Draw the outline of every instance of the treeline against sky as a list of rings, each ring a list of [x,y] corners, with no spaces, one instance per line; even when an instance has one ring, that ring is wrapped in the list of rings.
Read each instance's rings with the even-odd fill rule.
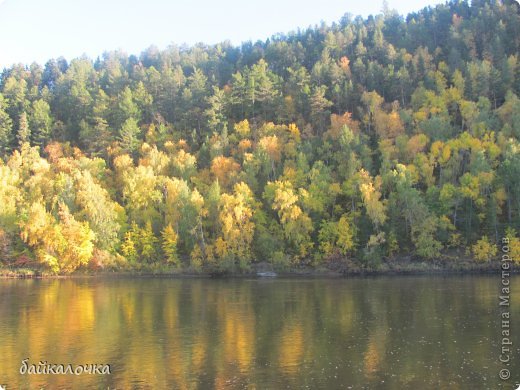
[[[7,266],[23,266],[64,273],[83,267],[126,269],[187,269],[213,271],[246,270],[255,261],[268,261],[279,267],[325,264],[330,261],[351,262],[374,268],[383,260],[408,252],[420,258],[435,259],[446,253],[466,253],[481,261],[492,259],[503,236],[509,238],[518,252],[517,232],[520,226],[520,12],[514,1],[471,1],[453,1],[403,17],[388,9],[366,20],[346,14],[339,22],[275,36],[264,42],[185,47],[149,48],[139,56],[107,51],[101,58],[53,59],[43,65],[15,65],[3,71],[0,80],[0,261]]]

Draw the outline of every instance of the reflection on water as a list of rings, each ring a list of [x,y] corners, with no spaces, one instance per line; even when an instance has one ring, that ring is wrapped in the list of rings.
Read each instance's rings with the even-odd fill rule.
[[[113,279],[47,280],[0,280],[0,384],[7,384],[8,388],[148,388],[153,389],[236,388],[269,389],[290,388],[333,389],[338,388],[371,389],[497,389],[501,384],[497,374],[499,369],[500,319],[498,301],[499,278],[492,276],[472,277],[396,277],[331,280],[225,280]],[[19,368],[24,357],[36,364],[40,361],[59,364],[109,363],[112,368],[112,375],[19,375]],[[520,277],[512,277],[512,324],[519,326]],[[512,377],[507,388],[520,381],[519,333],[513,336],[515,350],[511,367]]]

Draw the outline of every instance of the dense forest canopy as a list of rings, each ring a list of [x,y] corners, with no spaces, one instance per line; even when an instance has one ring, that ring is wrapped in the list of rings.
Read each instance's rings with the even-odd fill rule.
[[[101,58],[51,59],[44,65],[15,65],[3,71],[0,80],[0,257],[4,265],[28,266],[65,273],[84,266],[129,269],[163,267],[214,270],[246,270],[254,261],[268,261],[279,267],[322,264],[338,258],[370,267],[403,252],[432,260],[449,251],[465,251],[478,260],[492,259],[503,236],[518,245],[517,232],[520,225],[520,16],[518,4],[508,0],[450,1],[403,17],[385,7],[382,14],[364,19],[346,14],[339,22],[275,36],[264,42],[185,47],[149,48],[139,56],[107,51]]]

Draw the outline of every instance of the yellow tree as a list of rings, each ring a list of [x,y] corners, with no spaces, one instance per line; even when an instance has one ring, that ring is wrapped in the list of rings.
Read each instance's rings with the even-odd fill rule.
[[[158,150],[156,145],[151,146],[146,143],[144,143],[141,148],[141,151],[143,155],[139,162],[139,165],[152,167],[155,175],[167,175],[167,168],[170,162],[170,158],[163,152]]]
[[[191,251],[196,241],[204,248],[205,242],[204,232],[202,228],[202,219],[207,212],[204,206],[204,199],[197,189],[190,189],[187,182],[185,180],[174,178],[164,178],[163,184],[165,200],[164,209],[165,224],[170,224],[174,230],[178,235],[178,239],[177,243],[180,248]]]
[[[303,259],[306,256],[313,245],[310,235],[313,229],[312,220],[301,208],[298,204],[300,200],[298,194],[295,193],[290,182],[286,181],[275,181],[267,184],[264,196],[271,204],[272,209],[277,211],[279,219],[282,225],[285,237],[296,252],[295,255],[295,260]]]
[[[180,260],[177,253],[177,244],[178,236],[174,229],[172,228],[171,224],[167,224],[162,231],[162,247],[167,263],[172,264],[176,266],[180,266]]]
[[[367,171],[362,168],[359,173],[360,181],[359,188],[366,211],[376,230],[379,230],[386,220],[386,207],[384,202],[380,199],[382,194],[380,193],[381,181],[380,176],[373,180]]]
[[[61,271],[68,273],[73,271],[80,266],[88,264],[93,255],[95,235],[87,222],[80,222],[76,220],[65,205],[60,205],[59,215],[60,219],[60,226],[63,237],[66,244],[62,251],[58,252],[60,268]]]
[[[353,249],[355,245],[355,228],[351,224],[347,215],[343,215],[340,219],[337,224],[337,237],[336,244],[339,249],[341,254],[346,255],[349,251]]]
[[[219,219],[221,227],[221,234],[217,239],[215,243],[215,249],[218,256],[223,259],[226,258],[233,261],[238,261],[241,268],[247,267],[252,257],[251,245],[253,240],[255,225],[252,219],[256,205],[253,194],[247,184],[242,182],[235,184],[233,194],[223,194],[220,199],[219,212]]]
[[[155,175],[151,166],[142,166],[140,165],[136,168],[129,168],[122,174],[123,188],[122,194],[127,212],[131,219],[141,224],[151,221],[158,220],[159,216],[158,208],[163,198],[163,194],[161,191],[159,177]]]
[[[64,203],[59,204],[59,221],[56,221],[52,215],[46,211],[44,205],[40,202],[35,202],[29,207],[27,220],[21,223],[21,238],[33,249],[38,260],[41,264],[56,273],[60,272],[69,273],[81,266],[88,264],[93,255],[95,235],[89,227],[88,223],[76,221]]]
[[[9,166],[4,165],[0,159],[0,205],[1,203],[0,212],[0,228],[4,229],[9,232],[17,230],[16,222],[17,220],[17,203],[22,199],[22,193],[20,189],[20,179],[16,170],[12,170]]]
[[[118,234],[121,227],[118,222],[119,214],[123,208],[119,204],[111,200],[108,191],[98,182],[94,178],[89,171],[77,171],[74,176],[76,191],[75,202],[80,210],[76,215],[80,217],[80,219],[88,221],[89,225],[96,234],[96,245],[102,249],[113,250],[118,243]]]
[[[278,138],[275,134],[271,136],[265,136],[261,138],[258,145],[258,149],[262,151],[266,154],[268,162],[270,166],[270,177],[274,177],[276,170],[276,166],[281,160],[281,146]]]
[[[213,159],[211,166],[211,172],[219,181],[220,185],[224,188],[228,188],[232,184],[236,177],[240,169],[240,165],[231,157],[218,156]]]

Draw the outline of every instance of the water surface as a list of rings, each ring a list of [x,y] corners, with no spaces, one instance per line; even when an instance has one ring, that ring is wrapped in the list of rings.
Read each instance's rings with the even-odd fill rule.
[[[501,338],[498,276],[440,276],[331,279],[212,280],[208,279],[81,279],[57,280],[0,280],[0,384],[7,384],[7,389],[30,388],[206,389],[301,389],[481,389],[514,388],[514,382],[520,382],[519,332],[513,335],[514,351],[510,368],[513,378],[503,383],[497,375],[503,366],[499,360]],[[111,365],[112,375],[19,375],[21,361],[26,358],[37,364],[40,360],[58,364],[107,363]],[[520,276],[511,278],[512,319],[513,331],[519,328]]]

